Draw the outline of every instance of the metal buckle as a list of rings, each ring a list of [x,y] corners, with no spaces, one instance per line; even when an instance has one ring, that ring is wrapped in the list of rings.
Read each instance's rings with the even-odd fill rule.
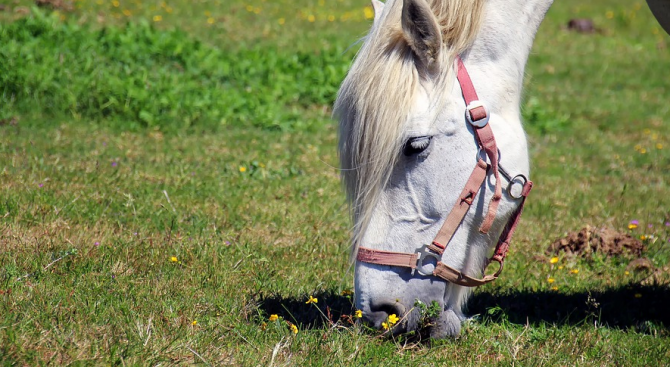
[[[472,125],[480,128],[485,126],[488,124],[490,116],[485,106],[482,102],[478,100],[474,100],[469,103],[466,107],[466,120]],[[480,107],[484,108],[486,115],[484,118],[477,120],[472,121],[471,110]]]
[[[415,269],[413,269],[411,274],[413,275],[416,270],[420,275],[425,276],[429,276],[433,275],[433,272],[437,264],[441,260],[440,256],[429,249],[428,245],[424,245],[418,250],[417,255],[417,264]],[[435,260],[435,264],[425,264],[428,265],[432,265],[433,270],[427,270],[424,266],[424,262],[423,264],[425,258],[432,258]]]

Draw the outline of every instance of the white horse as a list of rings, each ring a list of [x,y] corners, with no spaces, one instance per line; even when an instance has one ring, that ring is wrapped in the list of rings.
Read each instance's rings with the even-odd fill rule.
[[[501,263],[506,247],[495,246],[500,237],[506,238],[511,222],[515,223],[528,190],[529,162],[526,139],[520,119],[520,102],[524,69],[535,34],[553,0],[388,0],[385,4],[374,0],[375,20],[338,94],[334,112],[340,122],[339,150],[344,182],[351,205],[354,225],[352,255],[355,260],[355,302],[365,321],[378,328],[389,327],[389,316],[402,317],[392,330],[397,333],[417,329],[421,316],[415,301],[440,304],[441,314],[431,323],[430,336],[435,338],[458,335],[464,318],[462,310],[473,286],[492,280],[497,274],[477,280],[489,262],[491,252]],[[484,169],[474,191],[470,182],[477,171],[477,165]],[[454,220],[446,219],[466,203],[467,207]],[[460,59],[465,66],[463,75],[456,69]],[[490,136],[496,138],[492,145],[482,142]],[[466,88],[477,92],[468,99]],[[478,117],[471,114],[478,111],[484,114]]]

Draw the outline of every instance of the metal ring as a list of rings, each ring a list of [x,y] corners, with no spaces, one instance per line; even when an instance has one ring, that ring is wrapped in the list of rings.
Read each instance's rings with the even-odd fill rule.
[[[486,268],[493,262],[497,262],[499,266],[498,270],[492,275],[492,276],[496,278],[502,273],[504,266],[504,258],[500,259],[498,259],[494,257],[493,257],[488,260],[488,261],[484,270],[484,274],[486,277]]]
[[[429,257],[435,259],[436,264],[440,261],[440,257],[428,249],[426,245],[419,250],[417,254],[417,263],[416,270],[420,275],[425,276],[429,276],[433,275],[433,271],[426,270],[423,263],[424,259]],[[436,265],[433,265],[433,270],[434,269]],[[431,265],[433,264],[428,264]]]
[[[483,147],[479,146],[476,155],[476,161],[478,162],[480,159],[488,163],[488,156]],[[501,152],[499,148],[497,149],[498,155],[498,160],[500,161],[502,156],[501,153]],[[499,166],[500,168],[500,163]]]
[[[511,179],[507,187],[507,191],[510,197],[514,199],[519,199],[523,197],[523,189],[527,183],[528,181],[527,177],[526,176],[522,174],[518,174]],[[516,184],[521,185],[521,190],[520,190],[518,195],[515,195],[512,191],[512,189]]]
[[[479,160],[487,161],[487,155],[483,148],[480,146],[477,151],[476,156],[476,161],[479,162]]]

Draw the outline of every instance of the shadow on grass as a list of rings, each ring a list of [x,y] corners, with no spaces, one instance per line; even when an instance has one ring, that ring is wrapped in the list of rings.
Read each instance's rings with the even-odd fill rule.
[[[274,314],[278,315],[284,319],[295,323],[306,329],[319,329],[339,320],[349,323],[354,312],[353,301],[353,295],[342,295],[331,290],[327,290],[313,295],[318,301],[318,303],[312,304],[305,304],[309,297],[309,295],[299,299],[293,298],[285,298],[280,295],[262,295],[258,301],[260,310],[267,316]]]
[[[601,290],[570,293],[563,293],[555,291],[505,290],[494,292],[480,292],[473,295],[468,304],[468,314],[473,315],[479,314],[494,322],[502,317],[514,323],[523,324],[533,324],[546,323],[558,325],[577,325],[586,322],[596,322],[602,326],[624,329],[631,328],[639,332],[650,333],[659,332],[666,335],[670,334],[670,286],[626,286]]]
[[[474,294],[469,301],[467,315],[482,315],[485,322],[501,322],[503,318],[510,322],[520,324],[533,324],[578,325],[587,322],[609,327],[624,329],[632,329],[638,332],[670,335],[670,286],[628,286],[588,292],[564,293],[553,291],[512,290],[484,291]],[[318,304],[306,304],[307,296],[303,298],[285,298],[280,295],[263,295],[258,300],[260,310],[267,316],[276,314],[307,329],[324,327],[343,318],[346,323],[354,312],[353,295],[345,296],[327,290],[314,295],[318,300]]]

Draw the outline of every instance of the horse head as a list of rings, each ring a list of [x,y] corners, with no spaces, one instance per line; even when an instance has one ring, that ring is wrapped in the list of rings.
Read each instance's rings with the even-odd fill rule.
[[[480,277],[498,240],[521,205],[517,190],[523,190],[525,182],[515,182],[516,177],[529,177],[529,162],[525,136],[520,119],[520,100],[525,65],[537,29],[552,0],[389,0],[385,3],[374,0],[375,20],[338,93],[334,111],[340,122],[339,150],[343,177],[353,217],[352,258],[355,262],[355,302],[365,321],[377,328],[392,328],[397,333],[416,329],[423,325],[422,305],[437,304],[438,312],[432,315],[430,335],[436,337],[459,334],[463,318],[463,309],[471,288],[451,278],[435,276],[438,265],[455,271],[455,277]],[[487,128],[495,138],[494,149],[481,142],[479,127],[468,122],[466,106],[471,113],[476,106],[469,106],[458,66],[467,65],[467,75],[485,112]],[[443,248],[435,249],[436,238],[443,230],[454,207],[464,200],[461,196],[478,165],[485,167],[481,180]],[[383,260],[387,254],[409,254],[391,261]],[[407,260],[408,266],[398,264]]]

